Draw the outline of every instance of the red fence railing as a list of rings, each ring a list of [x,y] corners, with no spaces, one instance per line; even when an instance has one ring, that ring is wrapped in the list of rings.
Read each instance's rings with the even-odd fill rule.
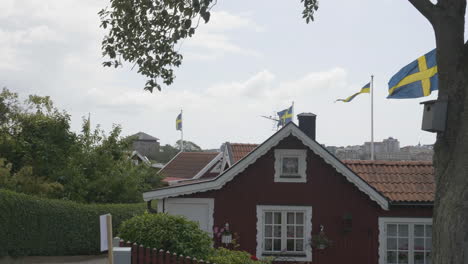
[[[127,242],[120,240],[119,245],[121,247],[131,247],[131,264],[209,264],[211,263],[202,260],[198,260],[187,256],[180,255],[166,251],[162,249],[159,250],[154,248],[144,247],[143,245],[139,245],[135,243]]]

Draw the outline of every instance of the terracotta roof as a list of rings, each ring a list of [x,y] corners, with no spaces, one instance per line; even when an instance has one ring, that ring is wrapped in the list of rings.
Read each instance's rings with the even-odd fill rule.
[[[255,149],[258,145],[259,144],[252,144],[234,143],[229,143],[230,147],[230,152],[232,165],[233,164],[237,162],[248,154]]]
[[[342,162],[344,163],[359,176],[387,198],[391,201],[396,202],[433,202],[435,190],[434,171],[432,162],[422,161],[379,161],[357,160],[347,160]]]
[[[220,153],[218,152],[182,152],[173,158],[159,173],[166,177],[187,179],[192,178]]]

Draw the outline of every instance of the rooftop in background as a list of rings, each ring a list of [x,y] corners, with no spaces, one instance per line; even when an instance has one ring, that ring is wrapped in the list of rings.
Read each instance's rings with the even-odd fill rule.
[[[258,144],[253,144],[235,143],[229,143],[228,146],[231,158],[231,163],[233,164],[237,162],[244,157],[258,146]]]
[[[181,179],[189,179],[193,177],[201,170],[220,153],[218,152],[181,152],[175,156],[166,166],[161,169],[159,173],[166,177]]]
[[[137,133],[133,135],[131,135],[137,137],[137,140],[146,141],[158,141],[159,139],[143,132],[139,132]]]
[[[434,200],[435,187],[434,172],[432,162],[422,161],[380,161],[358,160],[347,160],[342,162],[345,164],[358,175],[386,197],[393,202],[425,202],[432,203]]]

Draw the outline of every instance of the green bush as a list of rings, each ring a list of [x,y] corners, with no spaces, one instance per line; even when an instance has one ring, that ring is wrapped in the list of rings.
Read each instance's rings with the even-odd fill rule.
[[[117,234],[121,222],[145,211],[145,204],[115,204],[87,205],[69,201],[55,200],[36,197],[4,190],[0,190],[0,256],[20,256],[35,255],[39,256],[56,255],[81,255],[96,254],[100,252],[99,215],[111,213],[113,222],[113,233]]]
[[[206,260],[212,263],[221,264],[261,264],[272,263],[270,258],[263,260],[256,260],[252,259],[252,256],[247,252],[243,251],[229,250],[221,247],[214,250],[210,256]]]
[[[212,241],[209,235],[205,232],[199,229],[198,225],[194,222],[188,220],[181,216],[174,216],[166,214],[153,214],[145,213],[145,214],[137,216],[123,222],[120,228],[119,237],[127,241],[135,242],[148,247],[166,250],[187,256],[194,257],[201,259],[206,258],[212,251],[211,245]]]

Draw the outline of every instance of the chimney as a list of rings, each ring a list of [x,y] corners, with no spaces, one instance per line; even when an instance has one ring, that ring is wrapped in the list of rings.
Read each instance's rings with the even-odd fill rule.
[[[303,132],[312,139],[315,140],[316,134],[316,115],[312,113],[302,113],[298,115],[297,115],[299,123],[299,127],[302,132]]]

